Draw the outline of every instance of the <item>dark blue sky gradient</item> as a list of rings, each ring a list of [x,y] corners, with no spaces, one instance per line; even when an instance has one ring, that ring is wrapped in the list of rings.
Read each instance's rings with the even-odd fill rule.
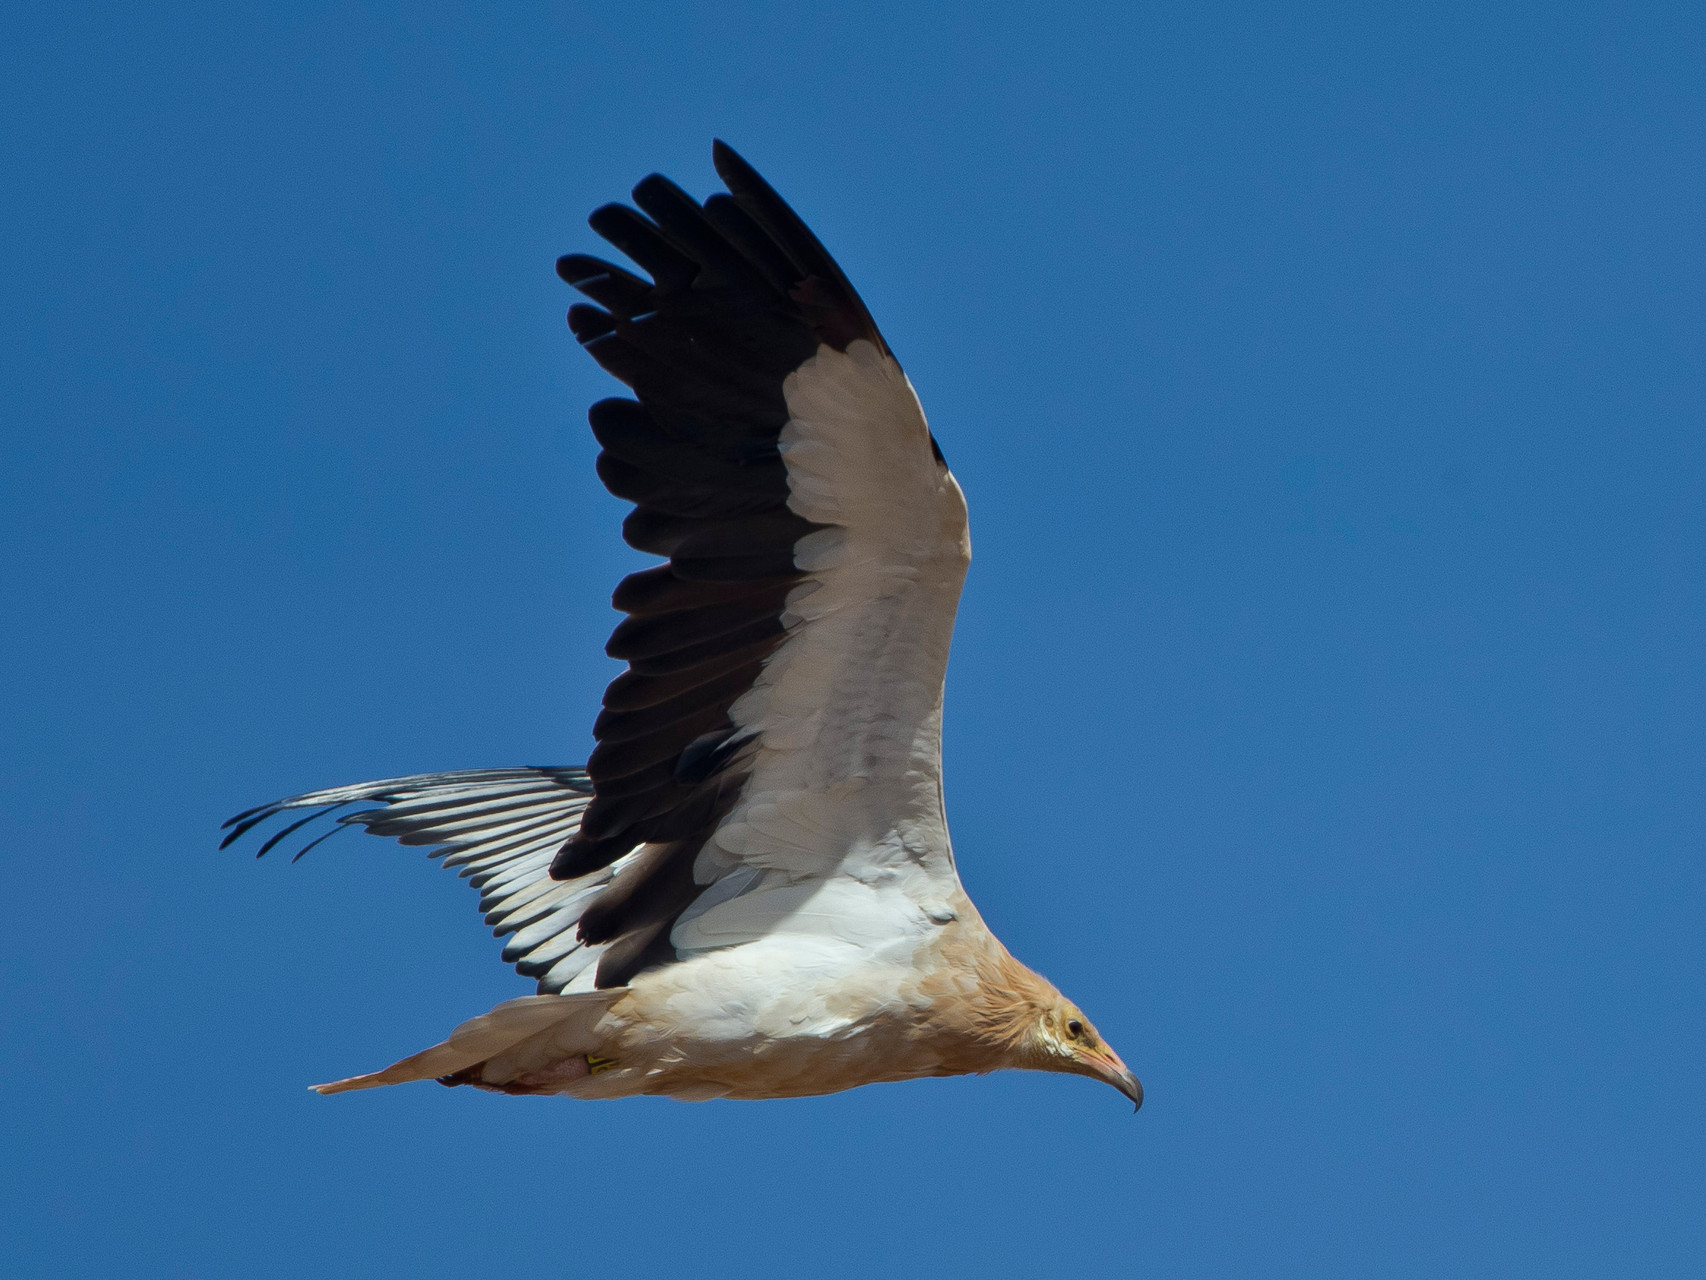
[[[1706,21],[1697,5],[766,6],[13,6],[0,56],[0,433],[1,816],[11,891],[0,902],[0,1271],[16,1276],[651,1276],[1686,1277],[1706,1254],[1706,869],[1703,865],[1706,576]],[[315,786],[446,767],[582,760],[603,684],[610,587],[638,563],[594,474],[585,406],[618,389],[569,338],[554,256],[600,248],[583,218],[655,168],[706,195],[712,135],[741,148],[808,219],[855,280],[910,374],[971,503],[976,551],[950,675],[946,763],[951,817],[966,884],[1009,946],[1079,1001],[1146,1082],[1143,1113],[1081,1079],[1014,1075],[886,1087],[788,1104],[580,1104],[414,1087],[322,1100],[306,1084],[386,1064],[528,985],[500,963],[465,887],[412,851],[349,834],[292,865],[214,850],[218,822],[247,805]]]

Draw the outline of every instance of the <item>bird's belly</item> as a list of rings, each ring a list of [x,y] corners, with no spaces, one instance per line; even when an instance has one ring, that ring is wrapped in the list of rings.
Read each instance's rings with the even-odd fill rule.
[[[866,1084],[945,1074],[940,1056],[930,1052],[903,1029],[874,1025],[850,1034],[828,1037],[806,1034],[754,1038],[746,1042],[677,1040],[634,1079],[632,1092],[692,1099],[758,1099],[811,1096],[832,1093]]]
[[[610,1014],[619,1028],[611,1040],[612,1068],[575,1083],[569,1091],[586,1097],[655,1094],[686,1098],[775,1098],[831,1093],[865,1084],[949,1073],[930,1035],[929,1002],[918,990],[917,973],[907,965],[861,965],[844,969],[821,957],[819,965],[797,963],[791,976],[778,975],[762,944],[708,955],[642,975]]]

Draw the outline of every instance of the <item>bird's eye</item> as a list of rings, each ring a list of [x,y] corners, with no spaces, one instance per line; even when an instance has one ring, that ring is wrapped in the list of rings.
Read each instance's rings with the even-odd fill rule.
[[[1075,1039],[1080,1037],[1084,1031],[1084,1027],[1082,1022],[1076,1019],[1072,1019],[1067,1022],[1066,1027],[1067,1032],[1070,1037]]]

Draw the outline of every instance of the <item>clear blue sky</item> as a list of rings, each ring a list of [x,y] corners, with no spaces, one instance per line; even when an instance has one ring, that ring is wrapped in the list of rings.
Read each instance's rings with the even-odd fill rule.
[[[1706,20],[1696,5],[729,6],[725,5],[10,6],[0,58],[0,432],[0,764],[8,892],[0,902],[0,1272],[27,1277],[648,1276],[1685,1277],[1706,1257],[1706,823],[1706,380]],[[637,562],[593,473],[586,404],[617,389],[570,340],[554,256],[599,247],[583,217],[655,168],[706,195],[713,135],[740,147],[806,216],[854,278],[911,376],[971,503],[976,552],[949,682],[948,804],[967,886],[1011,948],[1079,1000],[1148,1086],[1142,1114],[1085,1080],[1023,1075],[890,1086],[797,1103],[588,1105],[416,1087],[324,1100],[305,1085],[389,1062],[529,984],[501,965],[464,886],[411,851],[349,834],[294,865],[215,851],[217,823],[238,809],[304,788],[443,767],[582,760],[608,662],[609,588]]]

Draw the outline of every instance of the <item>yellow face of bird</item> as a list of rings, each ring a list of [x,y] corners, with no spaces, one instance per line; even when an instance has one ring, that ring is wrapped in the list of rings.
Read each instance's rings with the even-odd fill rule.
[[[1055,1007],[1044,1013],[1037,1029],[1037,1037],[1046,1052],[1058,1061],[1051,1063],[1052,1069],[1086,1075],[1103,1081],[1120,1090],[1140,1108],[1144,1098],[1141,1084],[1078,1008],[1065,1000]]]

